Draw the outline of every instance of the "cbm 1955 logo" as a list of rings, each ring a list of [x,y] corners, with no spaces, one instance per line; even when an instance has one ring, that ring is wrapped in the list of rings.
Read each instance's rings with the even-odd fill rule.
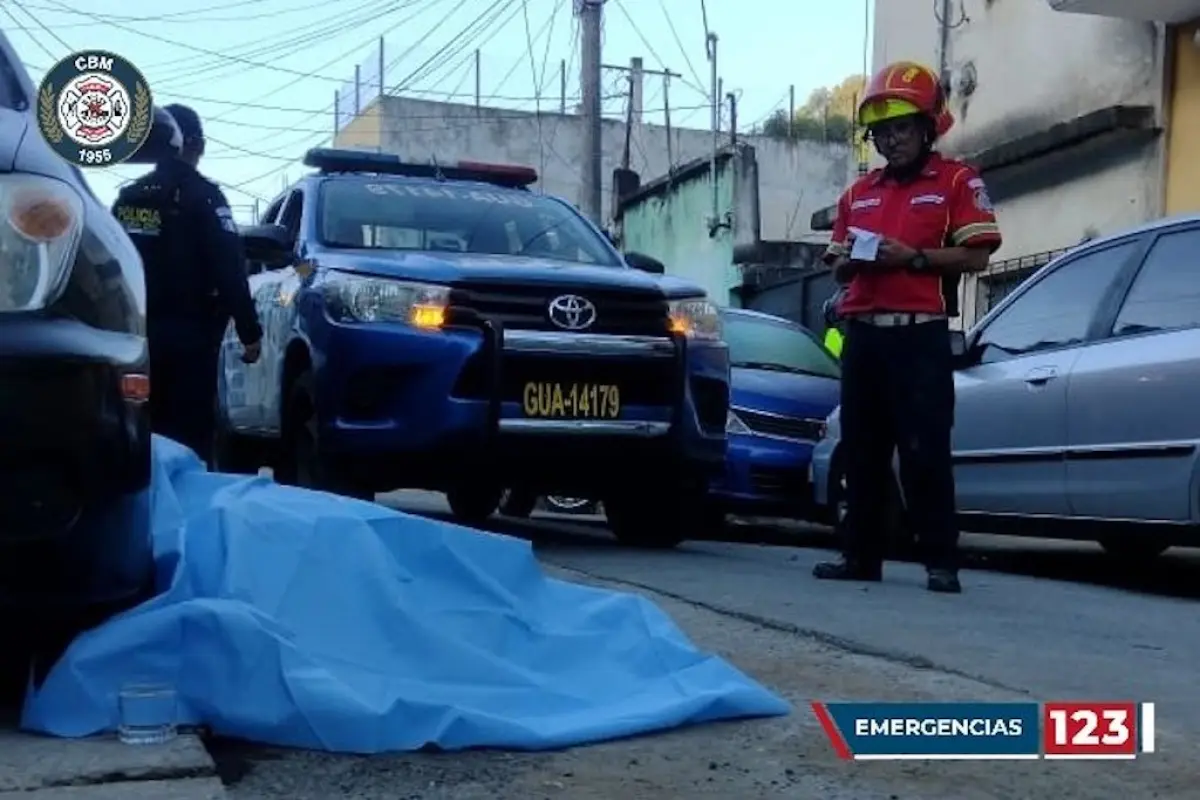
[[[113,53],[98,50],[78,52],[62,60],[49,70],[41,84],[38,97],[38,125],[45,139],[62,158],[81,167],[103,167],[121,163],[134,155],[150,134],[153,113],[151,93],[141,72],[126,59]]]

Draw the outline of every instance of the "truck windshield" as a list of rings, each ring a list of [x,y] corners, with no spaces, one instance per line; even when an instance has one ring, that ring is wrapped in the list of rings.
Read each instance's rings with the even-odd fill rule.
[[[430,251],[523,256],[594,265],[623,266],[610,246],[573,210],[556,201],[524,191],[450,183],[371,177],[334,178],[323,182],[320,200],[320,238],[326,246],[343,248]]]
[[[840,378],[839,364],[804,330],[785,322],[734,313],[725,313],[724,318],[724,336],[729,346],[731,366],[738,367]]]

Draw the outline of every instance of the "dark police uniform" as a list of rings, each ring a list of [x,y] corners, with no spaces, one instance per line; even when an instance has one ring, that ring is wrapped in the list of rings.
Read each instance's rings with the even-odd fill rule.
[[[958,533],[955,518],[955,492],[950,454],[955,390],[947,318],[956,314],[956,281],[915,267],[911,269],[864,270],[854,276],[838,309],[847,322],[843,352],[841,424],[847,476],[858,477],[847,481],[846,556],[870,570],[883,559],[886,504],[893,450],[898,450],[909,524],[919,534],[929,569],[956,571]],[[1002,237],[982,179],[970,166],[932,153],[919,175],[910,181],[898,182],[881,169],[861,178],[840,198],[828,257],[849,256],[849,230],[852,226],[882,234],[919,251],[953,247],[999,248]]]
[[[232,315],[242,344],[259,342],[262,332],[248,286],[244,255],[229,205],[220,189],[185,162],[171,158],[121,190],[112,211],[135,244],[144,262],[147,299],[147,328],[151,365],[151,413],[155,432],[185,444],[207,460],[211,456],[219,353],[225,325]]]

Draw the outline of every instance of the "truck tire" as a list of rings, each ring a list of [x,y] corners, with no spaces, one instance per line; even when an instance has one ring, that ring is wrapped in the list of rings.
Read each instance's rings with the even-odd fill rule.
[[[257,474],[262,462],[259,442],[249,437],[239,435],[231,430],[218,411],[214,428],[214,439],[212,453],[214,471],[223,473],[253,475]]]
[[[710,523],[707,487],[703,484],[686,484],[656,491],[634,490],[604,500],[603,505],[610,529],[621,544],[645,549],[672,549],[688,539],[703,537],[706,523]]]
[[[520,519],[529,518],[537,505],[538,496],[523,490],[517,490],[509,489],[504,492],[499,503],[499,513],[508,517]]]
[[[283,421],[282,451],[276,474],[276,481],[296,486],[366,500],[374,500],[374,492],[364,489],[331,470],[326,460],[321,456],[320,435],[314,398],[312,373],[306,371],[297,377],[291,388],[284,408]]]
[[[481,483],[467,483],[453,488],[446,492],[447,501],[455,518],[466,525],[477,526],[483,523],[498,510],[504,490]]]

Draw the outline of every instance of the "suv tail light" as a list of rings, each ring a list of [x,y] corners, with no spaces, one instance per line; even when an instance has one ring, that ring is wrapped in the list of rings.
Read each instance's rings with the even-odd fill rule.
[[[26,174],[0,174],[0,313],[40,310],[54,300],[66,282],[83,229],[84,209],[81,198],[73,187],[56,179]]]

